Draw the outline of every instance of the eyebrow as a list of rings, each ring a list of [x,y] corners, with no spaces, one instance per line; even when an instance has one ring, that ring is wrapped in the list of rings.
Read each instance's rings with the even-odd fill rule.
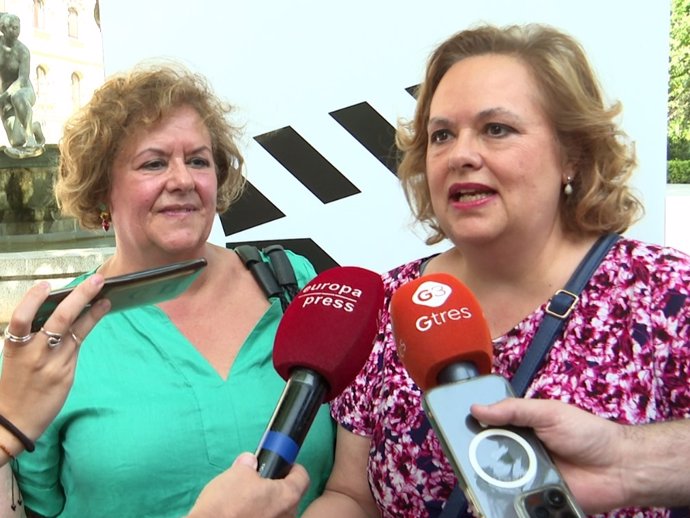
[[[507,117],[515,121],[522,120],[517,114],[510,110],[500,107],[495,107],[493,108],[489,108],[481,111],[477,114],[477,118],[481,120],[488,119],[497,116]],[[452,123],[449,118],[440,116],[442,117],[431,117],[427,124],[427,128],[434,126],[446,126]]]
[[[520,118],[516,113],[512,111],[505,108],[499,107],[483,110],[479,113],[479,117],[483,119],[492,117],[497,116],[501,116],[508,117],[514,120],[519,120]]]
[[[448,118],[444,117],[433,117],[428,120],[427,127],[428,128],[432,126],[445,126],[449,125],[450,121]]]
[[[150,152],[160,155],[165,155],[167,154],[163,149],[154,146],[143,149],[132,156],[133,160],[144,154]],[[203,151],[207,151],[212,154],[212,149],[206,145],[202,145],[185,154],[197,154]]]
[[[202,145],[197,148],[193,149],[190,154],[194,154],[199,153],[203,151],[207,151],[212,154],[213,153],[212,148],[206,145]]]

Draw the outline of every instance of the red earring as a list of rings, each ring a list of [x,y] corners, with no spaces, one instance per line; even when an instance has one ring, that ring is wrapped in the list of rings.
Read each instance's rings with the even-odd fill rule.
[[[99,216],[101,221],[101,225],[104,231],[106,232],[109,230],[111,222],[111,217],[110,213],[106,210],[102,210]]]

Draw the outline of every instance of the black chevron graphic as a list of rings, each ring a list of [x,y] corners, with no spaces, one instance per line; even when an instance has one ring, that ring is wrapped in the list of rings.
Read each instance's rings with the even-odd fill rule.
[[[395,128],[390,124],[366,101],[358,104],[330,112],[331,116],[344,128],[363,146],[394,174],[396,174]]]
[[[255,141],[315,196],[325,204],[358,194],[360,190],[290,125],[253,137]],[[329,112],[330,116],[372,155],[392,173],[396,174],[395,128],[390,124],[366,101]],[[229,237],[241,231],[285,217],[284,213],[248,181],[247,188],[241,197],[225,213],[220,216],[225,235]],[[337,265],[336,261],[310,238],[281,240],[277,235],[275,240],[246,242],[261,247],[276,243],[307,257],[319,272]],[[404,89],[415,98],[419,84]],[[245,242],[228,242],[227,247],[232,248]]]
[[[361,192],[351,182],[290,126],[288,126],[261,135],[255,136],[255,140],[299,181],[324,203],[329,203]]]
[[[417,99],[418,95],[418,91],[421,85],[417,84],[406,88],[405,89],[410,95],[416,99]]]
[[[232,204],[227,211],[220,215],[220,218],[226,237],[246,229],[255,227],[268,222],[279,219],[285,216],[279,209],[248,181],[241,197]]]

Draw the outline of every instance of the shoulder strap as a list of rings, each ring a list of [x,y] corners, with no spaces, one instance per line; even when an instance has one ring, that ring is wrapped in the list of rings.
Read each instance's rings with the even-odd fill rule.
[[[276,297],[280,299],[283,312],[298,290],[298,286],[294,271],[285,251],[281,245],[271,245],[263,250],[269,260],[270,264],[264,261],[258,248],[252,245],[240,245],[234,249],[244,264],[248,268],[263,291],[268,298]]]
[[[563,289],[557,291],[547,305],[545,316],[522,361],[511,381],[512,387],[516,395],[522,397],[556,338],[579,299],[579,295],[612,246],[620,238],[620,234],[608,234],[599,238],[583,259]],[[460,487],[456,484],[438,518],[456,518],[467,515],[467,501]]]
[[[610,249],[620,238],[619,234],[612,233],[600,237],[588,252],[563,289],[558,290],[549,302],[546,308],[544,318],[524,356],[520,365],[512,379],[511,384],[516,395],[522,398],[537,371],[540,367],[557,336],[562,329],[567,319],[579,300],[579,295]]]
[[[297,281],[294,270],[283,247],[277,243],[264,248],[263,251],[268,257],[277,281],[290,301],[295,297],[299,290]]]

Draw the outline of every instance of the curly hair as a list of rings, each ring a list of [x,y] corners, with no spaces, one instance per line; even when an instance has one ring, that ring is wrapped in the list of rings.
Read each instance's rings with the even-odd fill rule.
[[[59,145],[60,158],[55,194],[63,213],[75,217],[83,228],[96,229],[100,226],[99,214],[108,197],[111,187],[111,173],[114,160],[125,140],[136,131],[154,125],[171,111],[183,105],[190,106],[196,110],[209,131],[218,182],[216,211],[222,213],[241,195],[246,181],[242,173],[244,161],[236,143],[241,134],[240,129],[230,124],[226,117],[234,109],[215,95],[204,77],[190,71],[178,62],[150,64],[142,63],[128,72],[112,76],[95,91],[90,101],[67,121]]]
[[[623,232],[643,215],[643,206],[627,184],[637,164],[634,147],[614,121],[622,109],[620,101],[606,107],[599,83],[581,45],[571,37],[551,27],[540,24],[501,26],[483,25],[458,32],[439,45],[428,60],[424,79],[418,91],[416,111],[412,120],[399,122],[395,139],[401,155],[398,172],[404,191],[415,218],[432,230],[426,241],[429,245],[437,243],[446,237],[438,224],[432,208],[426,176],[427,126],[432,98],[443,76],[455,64],[465,58],[489,54],[507,55],[517,58],[529,68],[540,90],[544,110],[554,127],[559,142],[576,171],[572,195],[562,198],[560,207],[564,230],[579,234]]]

